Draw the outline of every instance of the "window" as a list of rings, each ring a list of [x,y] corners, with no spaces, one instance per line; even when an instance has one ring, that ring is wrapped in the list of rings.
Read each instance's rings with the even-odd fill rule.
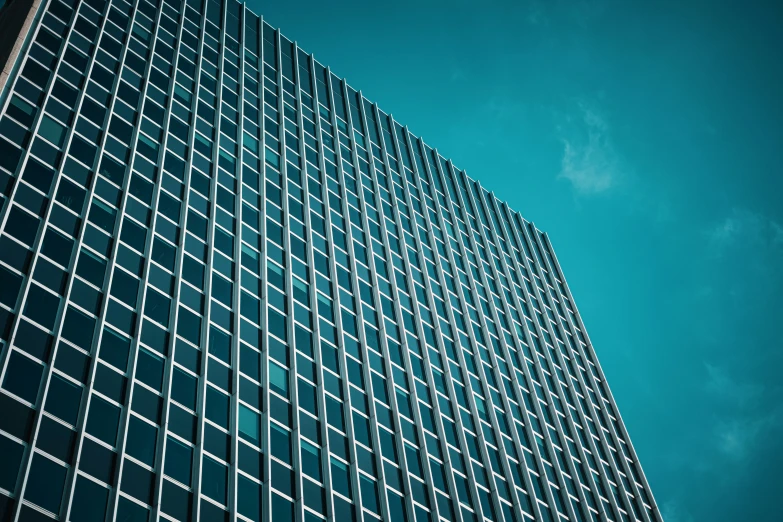
[[[172,399],[195,411],[197,394],[197,379],[189,374],[180,369],[175,367],[173,370],[172,380],[171,395]]]
[[[239,468],[253,477],[260,480],[262,479],[263,456],[260,452],[244,443],[240,442],[239,444],[238,457],[237,459]]]
[[[325,502],[325,495],[324,488],[307,479],[302,480],[303,493],[302,495],[306,506],[319,513],[326,513]],[[314,517],[311,513],[305,511],[305,520],[309,522],[322,522],[322,519]]]
[[[320,482],[322,481],[320,454],[320,449],[306,441],[302,440],[301,442],[302,452],[302,468],[304,473],[316,480]]]
[[[119,495],[118,500],[118,513],[122,513],[127,522],[148,522],[149,513],[147,509]]]
[[[90,316],[71,306],[68,306],[63,323],[62,336],[83,349],[89,351],[91,350],[92,338],[96,320]]]
[[[377,492],[377,487],[375,482],[360,474],[360,484],[362,496],[362,500],[364,507],[376,513],[380,513]]]
[[[146,504],[151,504],[152,500],[152,490],[155,478],[155,474],[145,469],[129,460],[125,460],[123,466],[123,470],[121,482],[121,490]]]
[[[128,454],[152,467],[154,466],[155,455],[157,436],[158,431],[156,427],[132,415],[129,420],[126,447]]]
[[[44,115],[39,128],[39,134],[59,148],[62,147],[66,132],[65,127],[55,121],[48,116]]]
[[[227,488],[227,478],[228,470],[226,466],[207,456],[204,455],[202,469],[202,493],[222,504],[226,504]]]
[[[20,469],[25,448],[23,445],[19,444],[4,436],[0,435],[0,452],[3,456],[4,462],[0,474],[0,487],[14,492],[18,474]]]
[[[274,391],[288,398],[289,389],[288,370],[285,369],[276,364],[270,362],[269,367],[269,376],[270,388]]]
[[[294,519],[294,511],[292,502],[272,492],[272,522],[289,522]]]
[[[240,403],[239,408],[239,432],[245,439],[258,445],[260,445],[260,418],[258,414]]]
[[[216,389],[208,385],[206,393],[206,417],[210,420],[225,428],[228,428],[229,418],[229,406],[230,398]]]
[[[99,355],[102,360],[110,364],[125,373],[127,367],[127,363],[130,347],[130,340],[108,328],[104,328]]]
[[[102,287],[105,271],[106,261],[87,250],[83,249],[79,258],[76,270],[76,274],[98,287]]]
[[[28,293],[27,302],[25,309],[25,315],[48,329],[52,329],[54,325],[56,315],[59,308],[60,301],[58,297],[50,293],[45,291],[40,287],[35,285],[31,285]]]
[[[332,487],[335,491],[349,498],[352,498],[352,492],[350,474],[349,468],[345,464],[333,458],[331,460]]]
[[[73,247],[73,240],[65,236],[53,229],[49,228],[46,231],[43,242],[42,253],[61,265],[67,267],[70,259]],[[99,284],[95,286],[101,286]]]
[[[165,464],[165,474],[190,487],[191,480],[193,448],[169,436],[167,440]]]
[[[116,455],[114,452],[95,442],[85,437],[82,447],[79,463],[79,468],[87,473],[100,480],[109,484],[113,483]]]
[[[260,522],[261,512],[261,501],[262,497],[260,489],[260,485],[240,474],[239,473],[237,484],[237,509],[240,514],[256,522]]]
[[[81,398],[82,388],[70,382],[56,374],[54,374],[51,379],[44,408],[44,410],[54,415],[71,424],[75,424],[77,419]]]
[[[290,432],[272,423],[270,433],[270,448],[273,456],[290,465],[291,463],[291,451]]]
[[[288,496],[293,497],[294,495],[294,478],[293,471],[289,468],[275,461],[272,461],[271,466],[272,487]]]
[[[65,292],[67,281],[67,276],[66,272],[54,264],[41,257],[36,264],[33,276],[34,280],[40,283],[57,294],[61,295]],[[44,315],[39,315],[40,321],[49,321],[49,319],[44,319]],[[45,315],[49,315],[53,312],[49,312]]]
[[[26,488],[24,494],[25,499],[47,510],[55,513],[59,512],[60,508],[67,471],[65,468],[48,459],[40,454],[34,454]]]
[[[101,440],[112,446],[116,443],[116,438],[120,415],[120,409],[110,403],[99,397],[93,396],[90,403],[87,425],[87,431]]]
[[[42,416],[37,441],[37,447],[55,457],[69,464],[73,456],[76,433],[72,430],[53,420],[48,417]],[[14,490],[12,486],[6,489]]]
[[[201,318],[180,305],[180,310],[178,315],[177,334],[183,337],[194,344],[198,345],[200,343],[201,323]]]
[[[157,425],[160,421],[162,402],[161,397],[138,385],[134,385],[131,409],[150,420]]]
[[[43,368],[39,363],[21,353],[21,352],[14,350],[11,354],[4,378],[2,387],[14,394],[31,403],[35,403],[38,395]]]
[[[16,302],[23,279],[22,276],[10,271],[4,267],[0,267],[0,302],[12,308],[15,307]]]
[[[163,480],[162,492],[161,507],[163,512],[180,520],[191,520],[191,510],[192,494],[178,486],[167,480]]]
[[[164,369],[164,359],[141,347],[139,350],[135,374],[137,379],[159,392],[161,391]]]

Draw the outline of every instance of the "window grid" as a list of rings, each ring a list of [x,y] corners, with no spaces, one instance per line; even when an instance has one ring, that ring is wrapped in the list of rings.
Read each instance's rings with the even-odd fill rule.
[[[134,509],[155,519],[307,520],[355,518],[412,521],[637,520],[661,519],[548,238],[275,29],[235,0],[48,0],[0,100],[1,241],[0,268],[5,288],[0,305],[0,396],[21,422],[0,424],[0,439],[20,465],[15,482],[0,484],[16,515],[39,509],[66,517],[83,517],[87,497],[112,516]],[[70,451],[54,449],[49,434],[59,431],[74,438]],[[32,377],[27,385],[14,378],[17,370]],[[46,495],[39,485],[44,475],[53,487]],[[31,339],[43,339],[44,350],[31,350]]]

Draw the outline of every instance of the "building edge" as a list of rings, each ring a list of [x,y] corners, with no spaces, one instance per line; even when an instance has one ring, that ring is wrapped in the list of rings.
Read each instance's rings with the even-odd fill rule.
[[[42,0],[9,0],[0,10],[0,63],[2,67],[0,71],[0,107],[6,98],[6,87],[9,79],[13,77],[20,64],[19,56],[29,46],[31,30],[33,28],[41,10]]]

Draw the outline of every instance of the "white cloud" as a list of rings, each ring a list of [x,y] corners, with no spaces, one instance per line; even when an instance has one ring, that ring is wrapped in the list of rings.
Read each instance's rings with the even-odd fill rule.
[[[760,441],[783,428],[783,407],[778,406],[778,402],[775,398],[779,395],[780,389],[741,379],[725,368],[709,363],[705,363],[707,378],[704,384],[704,390],[713,398],[720,401],[723,414],[712,426],[714,448],[719,454],[731,461],[739,463],[746,462],[759,445]]]
[[[783,246],[783,227],[776,221],[762,214],[742,208],[733,208],[728,216],[713,226],[707,233],[709,241],[716,254],[721,254],[729,248],[738,245],[769,246],[774,247]]]
[[[578,118],[567,118],[567,124],[561,127],[561,139],[564,149],[561,165],[561,170],[558,177],[569,181],[579,195],[593,195],[606,192],[617,185],[620,172],[620,161],[611,138],[609,126],[604,117],[594,108],[580,102]]]
[[[715,433],[718,451],[725,456],[734,461],[745,461],[758,445],[758,441],[769,432],[780,428],[783,418],[779,409],[767,412],[763,415],[735,418],[717,424]]]

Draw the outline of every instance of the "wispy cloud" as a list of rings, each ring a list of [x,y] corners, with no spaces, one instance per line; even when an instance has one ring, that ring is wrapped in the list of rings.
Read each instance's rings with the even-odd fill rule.
[[[608,5],[607,0],[529,0],[527,4],[527,13],[524,20],[529,24],[535,26],[547,26],[551,24],[575,24],[579,27],[586,28],[607,11]]]
[[[733,208],[729,214],[707,231],[708,240],[716,255],[721,255],[729,248],[739,245],[750,245],[772,247],[783,247],[783,226],[776,221],[762,214],[742,208]]]
[[[533,0],[528,3],[527,12],[525,19],[528,24],[536,26],[543,25],[548,25],[548,19],[541,1]]]
[[[566,124],[560,126],[563,154],[559,178],[569,181],[578,195],[588,196],[607,192],[618,184],[620,173],[620,160],[614,146],[608,122],[597,108],[583,102],[578,105],[577,115],[566,118]]]
[[[694,518],[686,511],[681,502],[674,500],[670,500],[661,505],[661,512],[663,519],[667,522],[694,522]]]
[[[453,83],[457,83],[462,82],[466,80],[467,76],[465,72],[462,68],[458,66],[453,66],[449,74],[449,81]]]
[[[705,363],[706,377],[703,388],[709,396],[721,403],[723,414],[716,421],[712,428],[714,448],[719,454],[731,461],[739,463],[748,461],[748,457],[756,451],[760,441],[783,428],[783,407],[778,406],[780,389],[745,380],[733,373],[732,370],[709,363]]]
[[[741,382],[725,369],[717,365],[708,362],[704,364],[707,375],[704,387],[706,392],[716,398],[721,400],[730,402],[740,407],[746,406],[752,401],[757,400],[762,394],[764,390],[763,386],[757,383],[747,382]]]
[[[776,222],[772,221],[771,223],[772,237],[772,241],[773,245],[779,246],[783,246],[783,226],[782,226]]]
[[[757,448],[758,440],[774,431],[779,431],[783,424],[783,413],[777,408],[760,415],[755,415],[730,419],[718,424],[715,431],[717,447],[720,453],[732,460],[746,462],[748,457]]]

